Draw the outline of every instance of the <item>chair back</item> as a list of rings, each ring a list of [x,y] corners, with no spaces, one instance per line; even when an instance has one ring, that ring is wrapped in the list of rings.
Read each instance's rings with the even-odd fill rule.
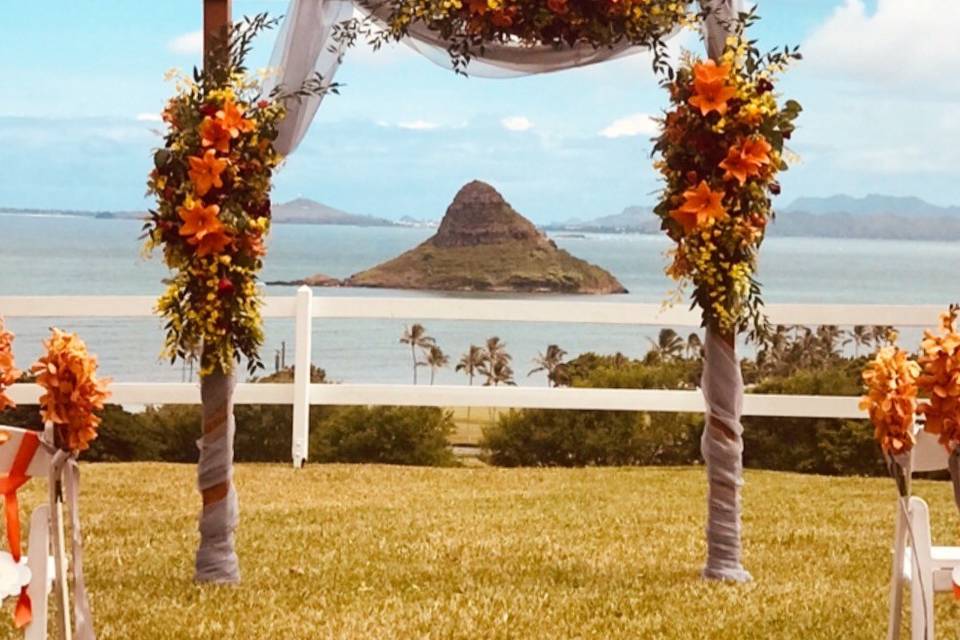
[[[944,446],[939,443],[938,436],[922,430],[915,434],[916,442],[912,450],[911,467],[911,472],[921,472],[936,471],[948,468],[949,454]]]
[[[6,442],[0,444],[0,477],[8,475],[12,467],[23,442],[24,438],[38,438],[42,437],[42,432],[13,427],[0,426],[0,439],[6,438]],[[51,455],[43,446],[39,446],[36,451],[26,470],[26,477],[46,477],[50,471]]]

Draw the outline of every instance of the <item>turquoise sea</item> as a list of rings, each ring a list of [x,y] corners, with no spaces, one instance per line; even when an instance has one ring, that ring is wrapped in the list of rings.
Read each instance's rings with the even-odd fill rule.
[[[960,247],[955,243],[799,238],[771,238],[764,244],[759,275],[767,302],[804,303],[940,304],[960,300]],[[165,271],[159,259],[141,258],[138,221],[0,214],[0,295],[159,295]],[[295,279],[318,272],[342,278],[394,256],[432,235],[430,229],[344,227],[305,225],[275,225],[270,240],[263,280]],[[427,328],[454,363],[469,345],[496,334],[506,342],[514,360],[519,384],[545,385],[542,374],[527,378],[531,359],[549,343],[557,343],[573,355],[588,350],[643,355],[657,328],[466,322],[426,322]],[[318,321],[315,326],[313,359],[333,380],[355,382],[407,382],[412,378],[409,351],[397,341],[404,327],[401,321]],[[554,234],[556,244],[611,271],[631,292],[620,296],[588,297],[592,300],[661,302],[672,288],[663,272],[667,240],[658,236],[588,234],[584,237]],[[180,381],[185,372],[157,360],[162,340],[159,321],[151,319],[62,319],[56,321],[65,329],[79,331],[100,358],[102,371],[118,380]],[[17,334],[17,360],[23,364],[34,359],[51,320],[10,318],[7,323]],[[263,356],[270,370],[282,342],[292,345],[293,320],[268,320]],[[315,289],[317,296],[427,296],[439,294],[361,289]],[[465,378],[450,369],[439,372],[437,383],[466,383]],[[294,295],[292,287],[268,287],[268,295]]]

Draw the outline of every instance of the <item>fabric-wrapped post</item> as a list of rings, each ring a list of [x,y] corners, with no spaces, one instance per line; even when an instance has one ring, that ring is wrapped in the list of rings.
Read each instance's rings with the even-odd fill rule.
[[[740,420],[744,392],[739,360],[735,353],[735,336],[723,336],[715,328],[707,328],[704,349],[704,366],[701,383],[706,405],[706,419],[701,441],[701,451],[706,464],[708,483],[708,513],[706,529],[707,545],[707,559],[702,574],[704,578],[745,582],[753,578],[741,565],[741,489],[743,485],[742,461],[743,451],[743,428]],[[704,37],[708,56],[716,61],[722,55],[727,38],[733,30],[741,8],[740,0],[701,0],[701,5],[711,11],[704,24]]]
[[[195,578],[196,582],[236,583],[240,580],[239,563],[235,548],[235,532],[239,519],[238,502],[232,479],[232,469],[235,426],[233,399],[235,376],[218,371],[201,377],[201,395],[203,410],[203,437],[197,442],[200,453],[198,465],[198,487],[203,497],[203,506],[199,524],[201,538],[196,557]]]

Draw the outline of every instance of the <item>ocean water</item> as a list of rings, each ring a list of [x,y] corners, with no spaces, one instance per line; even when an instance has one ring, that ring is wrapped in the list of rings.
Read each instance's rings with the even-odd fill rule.
[[[771,238],[764,244],[759,275],[767,302],[798,303],[946,304],[960,299],[960,246],[954,243],[804,238]],[[159,295],[165,270],[159,258],[142,258],[139,221],[0,214],[0,295]],[[269,240],[263,280],[292,280],[317,272],[342,278],[396,255],[427,238],[433,231],[426,229],[276,225]],[[573,355],[589,350],[641,356],[658,328],[577,325],[464,322],[426,322],[428,331],[455,363],[468,346],[495,334],[507,343],[520,384],[545,385],[543,374],[527,377],[533,356],[555,342]],[[326,369],[331,379],[348,382],[410,382],[412,371],[409,349],[398,342],[405,323],[385,320],[314,321],[313,362]],[[585,238],[560,234],[552,235],[559,246],[612,272],[631,292],[620,296],[557,296],[573,300],[661,302],[673,286],[663,272],[668,241],[660,236],[586,234]],[[56,319],[61,328],[79,332],[100,358],[103,373],[122,381],[179,381],[186,375],[182,368],[157,360],[162,340],[161,325],[156,319]],[[10,318],[7,323],[18,335],[16,349],[20,364],[34,359],[51,320]],[[293,321],[267,320],[263,359],[272,371],[275,352],[287,342],[288,364],[292,361]],[[454,294],[358,289],[315,289],[316,296],[425,296]],[[437,383],[466,383],[466,379],[451,368],[438,372]],[[267,287],[267,295],[294,295],[293,287]],[[430,373],[420,371],[421,381]]]

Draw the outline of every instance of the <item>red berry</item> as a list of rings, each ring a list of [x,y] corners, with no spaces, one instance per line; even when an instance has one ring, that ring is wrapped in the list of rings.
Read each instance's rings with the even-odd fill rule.
[[[220,281],[218,287],[218,292],[222,295],[229,295],[233,293],[234,289],[234,284],[228,278],[224,277]]]

